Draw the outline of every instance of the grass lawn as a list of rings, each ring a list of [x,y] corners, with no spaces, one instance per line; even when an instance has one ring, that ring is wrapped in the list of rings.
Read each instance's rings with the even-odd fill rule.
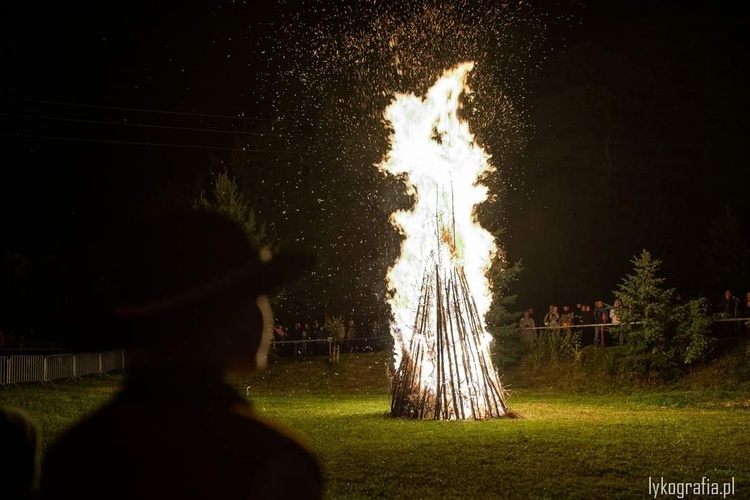
[[[267,373],[236,382],[243,392],[247,385],[258,415],[298,434],[318,456],[326,474],[328,498],[643,498],[649,496],[648,479],[699,483],[704,476],[717,483],[735,479],[737,497],[750,498],[750,396],[740,391],[657,391],[610,394],[567,394],[541,389],[518,389],[509,402],[525,418],[472,422],[406,421],[385,416],[389,407],[383,354],[343,355],[341,364],[331,367],[323,360],[275,363]],[[45,449],[63,429],[104,402],[119,388],[121,376],[44,386],[30,385],[0,391],[0,402],[26,408],[42,427]]]

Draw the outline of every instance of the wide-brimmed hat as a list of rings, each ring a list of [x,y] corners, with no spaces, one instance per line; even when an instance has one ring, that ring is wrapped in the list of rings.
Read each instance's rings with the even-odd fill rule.
[[[145,317],[191,306],[231,290],[249,297],[273,292],[298,277],[315,262],[312,254],[283,252],[274,254],[268,249],[254,244],[240,226],[230,218],[219,213],[204,211],[189,211],[155,218],[118,238],[120,247],[112,251],[113,261],[104,277],[110,310],[116,317],[129,318]]]
[[[183,328],[194,318],[222,315],[260,295],[270,294],[303,275],[316,262],[313,254],[298,252],[279,252],[274,254],[253,242],[240,225],[227,216],[214,212],[194,210],[154,217],[131,229],[121,231],[99,248],[87,266],[86,290],[82,295],[88,303],[82,305],[84,314],[95,313],[100,319],[93,332],[95,343],[105,339],[105,344],[140,343],[151,339],[121,338],[117,325],[142,325],[158,324],[161,341],[181,335],[172,326]],[[111,335],[102,329],[113,331]]]

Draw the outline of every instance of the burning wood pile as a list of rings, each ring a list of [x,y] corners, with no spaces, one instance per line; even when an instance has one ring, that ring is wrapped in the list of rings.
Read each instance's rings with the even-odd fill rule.
[[[483,328],[462,269],[454,267],[441,274],[440,265],[436,266],[425,274],[414,326],[414,332],[407,350],[402,353],[401,362],[392,381],[391,416],[426,419],[480,419],[502,417],[508,413],[503,390],[489,356],[488,350],[483,347]],[[430,374],[421,368],[428,358],[432,367]],[[429,327],[432,322],[436,327],[434,331]],[[435,316],[435,322],[429,321],[430,316]]]

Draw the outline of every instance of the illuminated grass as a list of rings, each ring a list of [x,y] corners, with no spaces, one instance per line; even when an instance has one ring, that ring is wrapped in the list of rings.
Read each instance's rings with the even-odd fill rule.
[[[301,396],[294,401],[265,398],[256,398],[259,414],[296,429],[319,454],[329,478],[329,489],[333,497],[473,498],[488,497],[642,497],[647,495],[648,476],[663,477],[678,481],[693,481],[705,476],[720,482],[734,477],[739,484],[750,488],[750,462],[746,451],[750,446],[750,438],[744,430],[750,422],[750,413],[738,410],[662,407],[632,400],[597,396],[568,399],[564,396],[534,395],[516,397],[513,407],[523,413],[526,419],[476,422],[424,422],[391,420],[382,415],[388,403],[386,396],[350,396],[341,397]]]
[[[330,368],[323,362],[277,364],[269,373],[248,380],[257,414],[299,435],[318,456],[326,475],[329,498],[628,498],[648,496],[648,476],[673,481],[700,481],[704,475],[714,481],[735,479],[739,498],[750,495],[750,433],[750,398],[745,393],[675,392],[654,392],[619,395],[567,395],[549,391],[525,390],[509,400],[512,408],[522,413],[524,419],[472,422],[405,421],[386,418],[389,403],[380,356],[346,357],[339,366]],[[109,398],[121,380],[115,377],[46,387],[30,386],[0,392],[0,400],[26,408],[41,423],[46,447],[60,431]]]

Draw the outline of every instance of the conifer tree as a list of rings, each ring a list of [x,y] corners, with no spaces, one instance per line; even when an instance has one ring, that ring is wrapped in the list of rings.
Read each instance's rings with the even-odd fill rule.
[[[649,252],[644,249],[639,256],[635,257],[631,261],[634,266],[633,273],[623,278],[614,293],[619,298],[627,305],[626,310],[621,313],[624,320],[627,316],[627,321],[646,321],[661,318],[667,308],[675,290],[662,288],[665,279],[657,276],[662,261],[653,258]]]
[[[527,350],[527,346],[521,343],[517,327],[520,314],[517,309],[516,300],[517,296],[509,293],[511,286],[518,280],[523,268],[521,260],[508,265],[503,258],[498,257],[498,261],[492,266],[488,277],[490,281],[493,293],[493,300],[485,319],[487,330],[495,339],[497,343],[495,347],[495,363],[501,368],[518,361],[523,353]]]
[[[714,342],[710,330],[711,319],[708,313],[706,299],[692,299],[683,304],[674,302],[675,289],[662,287],[665,280],[657,275],[661,262],[644,249],[641,254],[631,261],[634,265],[633,273],[626,276],[613,293],[622,300],[624,306],[617,314],[622,323],[620,327],[626,330],[626,345],[631,354],[636,356],[647,365],[646,370],[650,371],[663,369],[691,363],[705,356]]]
[[[257,221],[255,212],[245,199],[235,179],[225,171],[219,173],[214,180],[210,197],[206,197],[205,193],[202,193],[196,203],[197,208],[215,211],[228,216],[239,223],[252,242],[259,246],[266,243],[266,235],[265,226]]]

